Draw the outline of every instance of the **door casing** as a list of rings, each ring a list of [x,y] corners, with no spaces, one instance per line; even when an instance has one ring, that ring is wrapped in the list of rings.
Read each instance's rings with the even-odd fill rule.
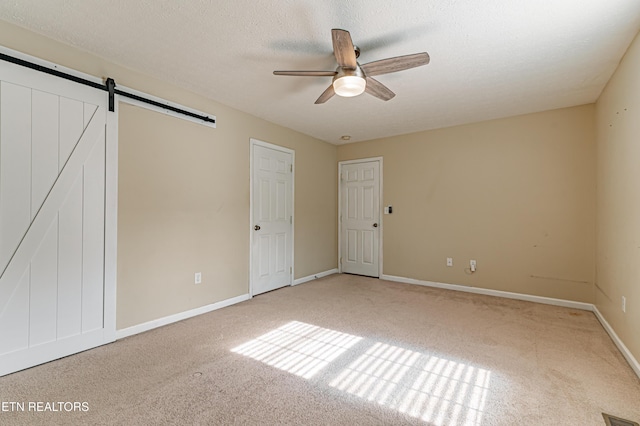
[[[249,229],[250,235],[249,258],[249,296],[253,298],[254,294],[253,272],[254,264],[253,254],[254,234],[253,228],[255,224],[254,211],[254,165],[254,146],[260,146],[290,154],[292,159],[291,206],[291,243],[290,247],[291,270],[289,282],[289,286],[293,285],[293,279],[295,272],[294,262],[295,244],[295,151],[281,146],[266,142],[252,138],[250,140],[250,216]]]
[[[378,277],[383,276],[383,231],[384,227],[383,222],[383,213],[382,209],[383,203],[383,157],[372,157],[369,158],[341,161],[337,164],[339,165],[338,170],[338,271],[342,274],[342,241],[344,237],[342,230],[342,187],[341,178],[344,165],[371,162],[379,162],[379,168],[379,217],[378,262]]]

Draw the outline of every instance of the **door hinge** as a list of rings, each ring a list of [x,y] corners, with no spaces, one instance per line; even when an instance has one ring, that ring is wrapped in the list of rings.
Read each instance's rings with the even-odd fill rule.
[[[293,172],[293,164],[290,164],[290,172]]]
[[[292,267],[290,267],[290,274],[292,274]]]
[[[342,266],[343,260],[342,256],[339,261]]]
[[[292,224],[292,216],[290,216],[290,224]]]

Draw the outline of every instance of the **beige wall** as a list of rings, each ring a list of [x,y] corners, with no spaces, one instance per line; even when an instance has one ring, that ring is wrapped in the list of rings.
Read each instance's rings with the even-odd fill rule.
[[[340,146],[337,159],[344,160],[380,156],[384,157],[383,180],[383,205],[393,205],[393,214],[383,216],[384,236],[384,274],[437,282],[467,285],[512,292],[587,302],[593,302],[595,238],[595,146],[594,105],[588,105]],[[467,270],[470,259],[477,259],[477,272],[471,275]],[[446,257],[454,257],[454,267],[446,267]]]
[[[640,360],[640,115],[640,40],[637,36],[617,70],[605,89],[596,105],[597,127],[597,183],[598,187],[597,234],[598,240],[596,306],[637,360]],[[626,314],[621,310],[621,298],[626,297]]]
[[[295,277],[304,277],[337,267],[336,189],[337,181],[336,147],[233,109],[0,21],[0,41],[7,47],[96,76],[114,78],[117,83],[202,110],[217,116],[217,128],[213,129],[130,105],[121,104],[119,115],[119,169],[117,329],[124,328],[248,293],[249,269],[249,179],[250,137],[294,149],[296,154],[295,211]],[[193,284],[194,272],[203,272],[203,284]]]

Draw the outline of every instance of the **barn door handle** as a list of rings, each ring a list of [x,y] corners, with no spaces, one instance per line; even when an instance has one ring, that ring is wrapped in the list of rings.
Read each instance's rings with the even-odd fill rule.
[[[376,224],[375,222],[373,225],[374,228],[377,228],[378,226],[377,222]]]
[[[262,228],[258,225],[255,225],[254,228],[255,231],[257,231],[261,229]]]

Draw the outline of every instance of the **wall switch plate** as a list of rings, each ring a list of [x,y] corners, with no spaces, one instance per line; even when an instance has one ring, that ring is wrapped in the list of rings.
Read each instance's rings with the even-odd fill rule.
[[[453,265],[453,259],[451,258],[447,258],[447,259],[446,263],[448,267],[454,266]]]
[[[392,214],[392,207],[390,204],[389,206],[385,206],[384,209],[384,214]]]
[[[201,284],[202,280],[202,274],[200,272],[196,272],[198,273],[195,273],[195,284]]]
[[[626,297],[624,296],[622,296],[622,301],[621,306],[623,313],[626,313]]]
[[[470,260],[470,268],[471,272],[475,272],[476,270],[476,260]]]

